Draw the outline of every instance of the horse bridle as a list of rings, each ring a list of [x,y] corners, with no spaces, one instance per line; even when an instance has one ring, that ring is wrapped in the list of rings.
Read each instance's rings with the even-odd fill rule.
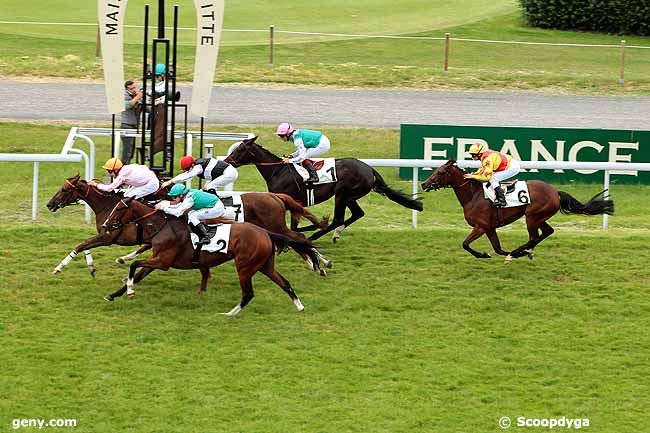
[[[117,210],[120,205],[124,205],[125,210],[129,208],[129,205],[122,198],[120,200],[111,211],[105,221],[101,227],[108,232],[117,230],[124,226],[124,223],[120,220],[115,221],[111,226],[111,230],[108,229],[107,223],[112,217]],[[153,209],[152,211],[145,214],[128,222],[127,224],[133,224],[137,225],[141,221],[153,215],[159,211],[159,209]]]
[[[282,161],[272,162],[261,162],[253,163],[253,165],[260,166],[268,166],[284,164],[285,163],[281,160]],[[246,153],[251,155],[255,159],[255,155],[250,148],[250,147],[247,146],[245,150]],[[234,162],[230,155],[228,157],[224,159],[224,163],[225,162],[232,165],[233,161]]]

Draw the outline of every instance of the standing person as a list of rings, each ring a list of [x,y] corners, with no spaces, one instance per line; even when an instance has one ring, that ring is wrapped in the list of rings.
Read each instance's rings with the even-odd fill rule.
[[[199,245],[203,245],[208,244],[212,236],[207,227],[202,221],[208,219],[221,217],[225,211],[223,204],[217,196],[197,189],[191,189],[182,184],[178,184],[173,186],[168,195],[176,199],[173,205],[165,201],[156,204],[155,208],[162,210],[166,213],[179,217],[183,215],[185,211],[190,210],[187,215],[189,224],[192,229],[200,238]]]
[[[197,176],[206,181],[203,187],[205,191],[216,194],[217,188],[233,183],[238,179],[238,172],[236,168],[220,159],[210,158],[203,158],[197,159],[190,155],[187,155],[180,159],[180,167],[184,172],[163,183],[161,187],[166,187],[173,184],[177,184],[185,182]]]
[[[516,176],[520,171],[520,165],[519,161],[506,154],[496,151],[488,149],[487,145],[480,143],[476,143],[470,146],[469,152],[473,160],[481,160],[482,167],[474,173],[465,174],[463,178],[470,179],[475,179],[481,181],[487,181],[494,188],[496,199],[494,204],[498,207],[506,207],[505,193],[504,189],[500,186],[500,182]]]
[[[159,181],[154,172],[150,170],[147,166],[135,164],[124,165],[120,159],[116,158],[110,158],[102,167],[114,178],[113,182],[109,184],[97,183],[89,180],[88,184],[96,187],[102,191],[109,192],[114,190],[123,185],[128,185],[130,188],[124,193],[124,197],[133,197],[139,199],[155,192],[159,189]]]
[[[127,80],[124,85],[125,88],[124,99],[125,110],[121,114],[121,129],[137,129],[143,94],[142,90],[138,90],[136,83],[131,80]],[[126,165],[130,164],[131,159],[133,155],[135,144],[135,137],[123,137],[122,142],[122,152],[121,159]]]
[[[321,131],[304,129],[295,129],[290,123],[281,123],[276,130],[276,134],[284,141],[292,141],[297,150],[288,156],[283,158],[283,163],[299,163],[309,172],[309,178],[304,182],[318,182],[318,176],[316,170],[311,162],[306,159],[320,155],[328,151],[330,147],[330,141]]]

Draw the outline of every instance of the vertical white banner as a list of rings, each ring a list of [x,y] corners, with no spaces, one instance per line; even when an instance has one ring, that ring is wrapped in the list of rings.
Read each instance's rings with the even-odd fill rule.
[[[104,74],[106,95],[109,113],[114,114],[124,111],[124,75],[123,52],[123,27],[127,4],[128,0],[98,0],[98,19]]]
[[[224,0],[194,0],[197,16],[197,36],[193,87],[190,110],[195,115],[206,117],[208,109],[216,65],[223,19],[224,7]]]

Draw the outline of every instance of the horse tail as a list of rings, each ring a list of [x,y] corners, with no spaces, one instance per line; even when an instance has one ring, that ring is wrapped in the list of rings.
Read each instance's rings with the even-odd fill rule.
[[[372,169],[375,180],[373,189],[376,192],[386,196],[391,200],[405,207],[419,211],[423,211],[423,206],[421,200],[418,198],[413,198],[399,191],[393,189],[388,186],[380,174],[376,170]]]
[[[308,240],[292,239],[287,236],[278,233],[268,232],[268,234],[273,244],[275,250],[279,252],[283,252],[290,248],[291,248],[301,255],[306,255],[311,259],[312,263],[317,264],[320,262],[314,245]]]
[[[329,220],[326,216],[319,220],[319,219],[300,203],[287,194],[281,193],[275,193],[275,196],[279,198],[283,202],[286,209],[291,213],[292,219],[298,221],[304,217],[318,228],[323,229],[327,227],[329,223]]]
[[[592,215],[607,214],[612,215],[614,212],[614,202],[611,200],[605,200],[604,195],[608,190],[603,190],[591,198],[587,203],[583,204],[566,192],[558,191],[560,198],[560,211],[564,214],[571,214]]]

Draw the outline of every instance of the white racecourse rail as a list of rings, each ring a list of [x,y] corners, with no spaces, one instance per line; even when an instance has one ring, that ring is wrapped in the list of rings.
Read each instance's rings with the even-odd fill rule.
[[[608,190],[610,185],[610,170],[623,171],[650,171],[650,163],[599,162],[544,161],[521,161],[521,169],[546,169],[550,170],[559,169],[604,171],[604,189]],[[412,193],[417,195],[419,181],[418,177],[419,169],[427,169],[436,168],[446,163],[446,160],[393,159],[363,159],[364,162],[373,167],[402,167],[413,168],[412,187]],[[477,161],[464,160],[456,162],[461,168],[478,168],[481,164]],[[412,226],[417,228],[417,210],[412,211]],[[608,214],[603,215],[603,228],[608,229]]]
[[[36,220],[38,209],[38,192],[39,164],[41,162],[63,162],[68,163],[81,161],[83,155],[79,154],[68,155],[54,154],[22,154],[0,153],[0,161],[11,162],[33,162],[34,166],[33,175],[32,208],[32,220]],[[88,163],[86,159],[85,162],[86,174],[88,169]]]

